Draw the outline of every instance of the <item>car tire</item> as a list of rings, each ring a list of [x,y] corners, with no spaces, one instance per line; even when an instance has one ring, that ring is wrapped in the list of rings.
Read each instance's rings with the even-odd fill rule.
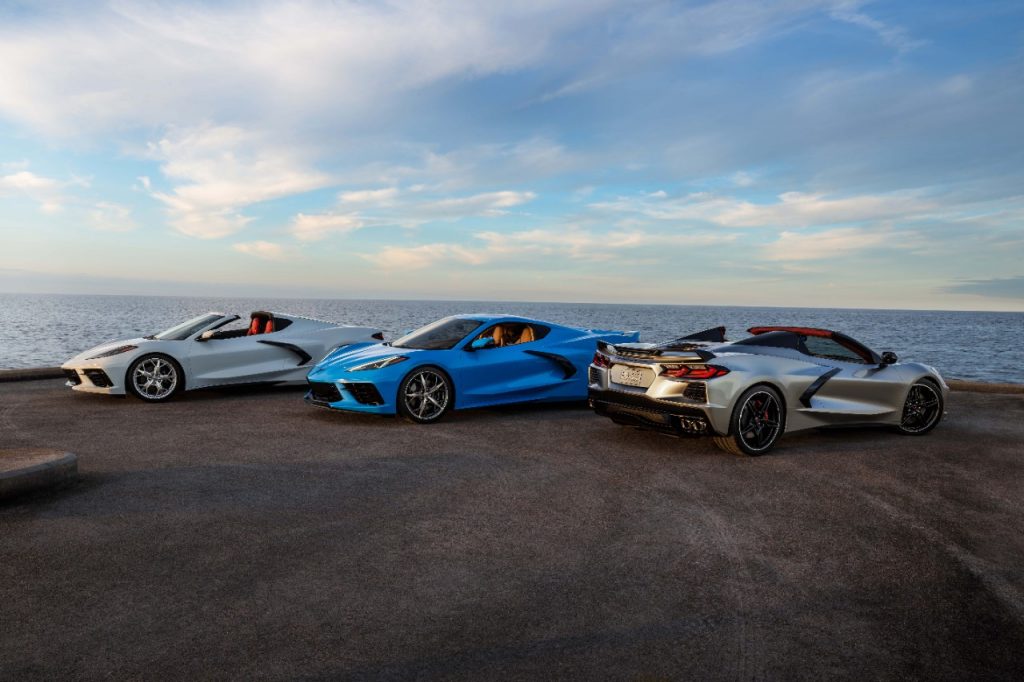
[[[451,380],[445,372],[438,367],[424,365],[409,372],[400,384],[397,396],[397,411],[408,421],[419,424],[437,423],[451,409],[454,402],[454,388]]]
[[[774,388],[764,385],[757,385],[744,392],[737,401],[730,419],[728,436],[714,436],[714,441],[719,448],[732,454],[744,456],[760,456],[771,450],[785,431],[785,407],[780,395]]]
[[[927,434],[937,426],[944,414],[944,402],[941,391],[935,383],[927,379],[922,379],[915,382],[910,388],[904,404],[900,423],[897,427],[898,432],[904,435],[911,435],[918,436]]]
[[[171,399],[184,388],[185,376],[180,364],[171,357],[161,354],[148,354],[136,359],[128,369],[125,379],[126,391],[145,402],[152,403],[164,402]]]

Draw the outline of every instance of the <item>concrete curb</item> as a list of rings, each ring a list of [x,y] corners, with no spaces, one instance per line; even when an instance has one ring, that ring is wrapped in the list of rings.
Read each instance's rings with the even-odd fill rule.
[[[47,379],[62,378],[64,375],[60,367],[42,367],[40,368],[10,369],[0,370],[0,382],[4,382]]]
[[[35,449],[22,449],[20,450],[0,450],[0,502],[31,492],[60,485],[74,480],[78,475],[77,458],[75,454],[57,450]]]
[[[980,393],[1019,394],[1024,394],[1024,385],[1020,384],[988,383],[984,382],[951,379],[945,380],[951,390],[958,391]]]

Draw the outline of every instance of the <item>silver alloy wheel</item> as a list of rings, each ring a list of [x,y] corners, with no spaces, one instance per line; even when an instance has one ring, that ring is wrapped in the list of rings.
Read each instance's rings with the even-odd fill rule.
[[[158,357],[151,357],[145,359],[137,364],[132,374],[132,382],[137,394],[141,397],[148,400],[163,400],[172,394],[177,386],[178,380],[178,372],[174,365],[166,359]]]
[[[759,391],[749,396],[741,409],[738,421],[737,435],[745,447],[754,452],[765,451],[773,445],[781,429],[781,407],[775,396],[766,391]]]
[[[450,398],[450,394],[447,381],[440,373],[429,369],[425,369],[417,372],[406,382],[403,397],[408,412],[416,418],[422,421],[431,421],[441,416],[447,408]]]

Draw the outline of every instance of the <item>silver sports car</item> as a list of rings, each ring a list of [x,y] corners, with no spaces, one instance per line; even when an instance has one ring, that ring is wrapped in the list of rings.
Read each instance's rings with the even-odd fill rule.
[[[749,329],[750,337],[727,343],[723,326],[661,344],[600,344],[589,370],[589,401],[594,410],[620,424],[652,429],[680,436],[710,436],[727,452],[757,456],[771,450],[783,433],[824,426],[886,424],[906,435],[922,435],[933,429],[943,417],[948,387],[935,368],[917,363],[899,363],[894,352],[877,353],[843,333],[822,329],[795,327],[756,327]]]
[[[305,383],[307,372],[326,354],[341,346],[364,343],[376,343],[384,338],[381,331],[370,327],[348,326],[287,314],[258,311],[251,314],[247,323],[238,316],[215,312],[206,313],[152,336],[106,343],[79,354],[62,365],[69,386],[78,391],[119,395],[130,393],[148,402],[168,400],[179,391],[244,383]]]

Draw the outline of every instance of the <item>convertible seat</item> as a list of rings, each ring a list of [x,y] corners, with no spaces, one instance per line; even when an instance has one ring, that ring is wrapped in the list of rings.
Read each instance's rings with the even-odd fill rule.
[[[261,320],[257,317],[253,317],[251,320],[250,326],[247,333],[248,336],[256,335],[261,333]]]
[[[500,347],[505,345],[504,331],[504,327],[499,324],[494,327],[492,334],[495,346]]]
[[[519,344],[531,342],[535,340],[535,337],[532,325],[525,325],[516,343]]]
[[[275,330],[274,320],[272,319],[268,319],[265,325],[263,333],[268,334],[273,333]]]

